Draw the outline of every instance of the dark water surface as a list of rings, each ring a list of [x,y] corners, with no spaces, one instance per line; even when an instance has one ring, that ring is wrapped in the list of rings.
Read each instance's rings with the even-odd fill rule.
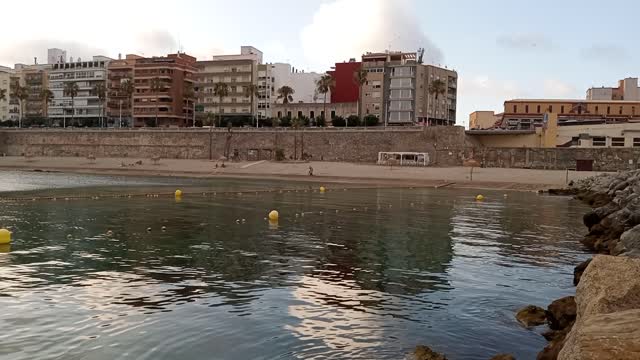
[[[522,193],[483,192],[488,199],[481,203],[473,201],[476,192],[457,190],[403,189],[336,190],[325,193],[305,192],[219,194],[214,197],[187,194],[180,203],[171,198],[146,198],[57,201],[0,202],[0,225],[14,231],[11,247],[0,248],[0,359],[398,359],[417,344],[427,344],[455,359],[485,359],[500,352],[512,352],[520,359],[532,359],[545,343],[538,330],[523,329],[514,321],[514,310],[530,303],[546,306],[551,300],[572,293],[572,267],[585,256],[577,240],[584,231],[579,221],[586,208],[573,200]],[[120,186],[136,186],[136,191],[205,188],[213,190],[308,187],[304,184],[276,182],[177,180],[154,178],[129,179],[70,175],[34,174],[0,172],[0,190],[30,190],[29,195],[99,193],[135,190]],[[279,209],[281,217],[277,230],[264,219],[270,209]]]

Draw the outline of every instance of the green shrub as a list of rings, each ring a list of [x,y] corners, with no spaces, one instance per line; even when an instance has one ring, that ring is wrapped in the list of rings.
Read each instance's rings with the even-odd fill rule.
[[[331,122],[334,127],[345,127],[346,125],[346,120],[343,118],[339,116],[337,116],[333,118]]]

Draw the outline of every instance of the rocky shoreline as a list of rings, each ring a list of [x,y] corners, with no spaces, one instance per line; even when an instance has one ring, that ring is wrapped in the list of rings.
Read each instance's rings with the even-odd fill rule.
[[[569,296],[554,301],[545,309],[532,305],[526,306],[516,313],[516,319],[525,327],[547,325],[549,329],[542,335],[550,342],[537,356],[537,360],[598,360],[602,359],[633,360],[640,359],[640,170],[605,174],[571,183],[569,188],[549,191],[554,195],[571,195],[592,207],[591,211],[584,215],[583,222],[590,232],[580,241],[584,246],[595,253],[594,257],[576,266],[573,281],[577,287],[575,296]],[[445,356],[425,347],[418,347],[410,358],[417,360],[445,360]],[[512,355],[501,354],[491,359],[515,359]]]

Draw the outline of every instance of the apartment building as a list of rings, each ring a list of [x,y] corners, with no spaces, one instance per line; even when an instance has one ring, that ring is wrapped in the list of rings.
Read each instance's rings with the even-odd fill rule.
[[[355,59],[350,59],[348,62],[336,63],[328,73],[332,76],[335,82],[335,86],[331,94],[331,103],[358,103],[360,91],[359,86],[355,80],[355,74],[361,69],[361,63],[356,61]]]
[[[324,94],[318,94],[316,82],[325,74],[314,72],[307,72],[296,68],[289,64],[283,63],[274,63],[272,66],[272,72],[274,80],[274,85],[276,92],[274,101],[278,103],[277,94],[277,90],[283,86],[289,86],[296,92],[292,95],[294,103],[323,103],[325,98]],[[327,103],[331,101],[331,91],[326,94]]]
[[[52,64],[49,73],[49,89],[54,93],[54,100],[48,107],[48,116],[61,126],[89,126],[98,125],[103,113],[104,105],[93,90],[97,84],[106,84],[107,74],[107,65],[111,59],[103,56],[94,56],[90,61],[82,61],[81,57],[74,61],[71,57],[68,62]],[[71,83],[76,83],[78,87],[78,93],[73,99],[64,91],[65,85]]]
[[[257,84],[258,88],[258,96],[257,113],[259,118],[268,118],[273,117],[273,106],[275,102],[273,100],[276,96],[275,79],[273,75],[273,64],[258,64],[258,80]]]
[[[626,101],[640,101],[640,89],[638,86],[638,78],[626,78],[618,81],[618,87],[594,87],[587,90],[586,99],[590,101],[594,100],[597,101],[609,101],[613,100]]]
[[[367,53],[362,56],[362,68],[367,71],[367,81],[362,87],[364,116],[373,114],[386,124],[393,125],[413,124],[420,123],[427,125],[454,125],[456,121],[457,93],[457,72],[432,65],[425,65],[421,63],[420,54],[413,52],[386,52],[384,53]],[[442,85],[436,88],[432,85],[437,83]]]
[[[28,65],[16,64],[16,72],[20,77],[21,86],[25,86],[28,92],[28,96],[23,105],[23,119],[45,119],[48,115],[48,104],[43,96],[43,90],[49,89],[49,73],[51,66],[47,64],[40,65],[38,64]]]
[[[11,91],[10,84],[12,69],[6,67],[0,66],[0,93],[4,94],[3,98],[0,98],[0,121],[10,120],[10,114],[9,112],[10,108],[9,103],[11,95]]]
[[[194,121],[195,99],[185,96],[185,92],[190,87],[195,89],[196,58],[183,53],[176,53],[161,57],[144,57],[130,54],[124,59],[113,60],[109,63],[107,85],[109,122],[117,126],[139,126],[177,127],[192,126]],[[121,84],[126,80],[133,81],[134,91],[131,97],[123,91]],[[161,87],[155,90],[152,85],[155,79],[159,79]]]
[[[256,113],[257,98],[253,96],[247,96],[246,90],[248,86],[253,85],[257,86],[258,80],[258,67],[262,62],[262,52],[252,46],[242,46],[240,54],[213,56],[211,60],[200,61],[196,62],[197,71],[196,78],[197,102],[200,107],[206,113],[219,114],[227,116],[236,116],[253,117]],[[229,95],[223,98],[221,104],[219,97],[214,94],[214,85],[222,81],[229,86]]]

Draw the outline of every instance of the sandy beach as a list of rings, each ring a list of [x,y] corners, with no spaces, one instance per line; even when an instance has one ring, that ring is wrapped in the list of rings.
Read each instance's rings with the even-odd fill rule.
[[[214,178],[218,177],[276,179],[333,183],[345,183],[369,185],[476,188],[534,191],[565,186],[568,181],[594,176],[597,172],[583,172],[547,170],[488,168],[450,167],[445,168],[431,167],[393,167],[363,164],[328,162],[291,163],[270,161],[226,163],[223,169],[221,161],[170,159],[163,159],[155,163],[149,159],[121,158],[101,158],[93,160],[77,157],[50,157],[44,158],[0,157],[0,169],[13,170],[71,172],[76,173],[145,176],[199,177]],[[313,168],[314,177],[308,175],[309,167]]]

